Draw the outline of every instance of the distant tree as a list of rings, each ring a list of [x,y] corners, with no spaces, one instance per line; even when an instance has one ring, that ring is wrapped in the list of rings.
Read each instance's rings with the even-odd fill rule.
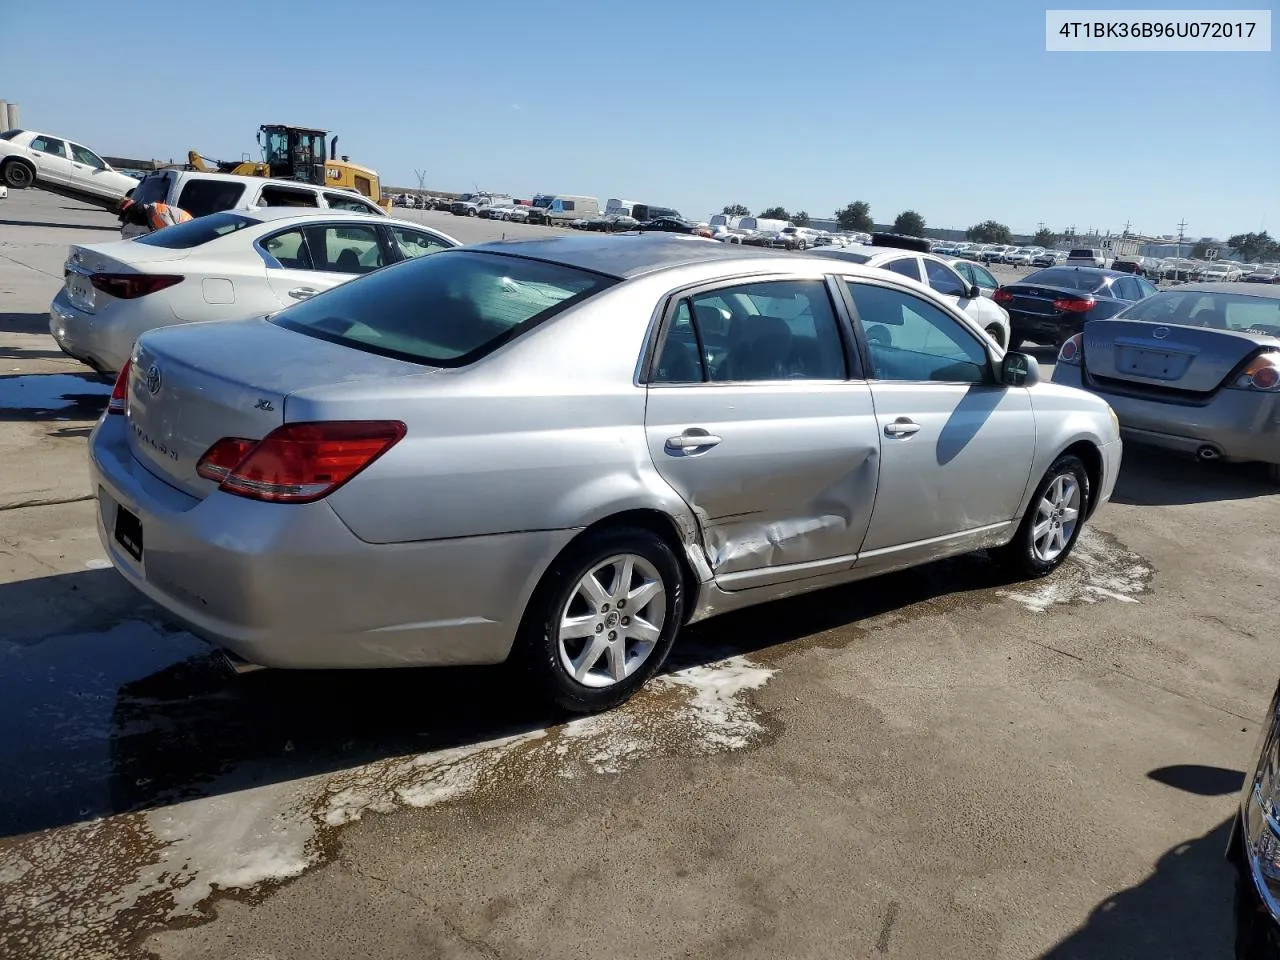
[[[1211,246],[1210,242],[1203,240],[1193,243],[1190,253],[1191,258],[1196,259],[1203,259],[1207,251]]]
[[[810,218],[806,211],[801,210],[792,215],[791,220],[797,227],[807,227],[811,223]]]
[[[972,226],[966,230],[966,239],[975,242],[1008,244],[1011,238],[1011,232],[1008,226],[993,220],[988,220]]]
[[[1259,233],[1245,233],[1232,236],[1227,240],[1227,245],[1237,252],[1243,261],[1252,262],[1268,258],[1268,254],[1274,251],[1276,243],[1265,230]]]
[[[910,236],[923,237],[926,224],[924,218],[918,213],[912,210],[906,210],[898,215],[893,224],[893,232]]]
[[[861,201],[856,201],[850,203],[840,210],[835,211],[834,218],[841,229],[850,231],[869,232],[875,228],[870,212],[869,202]]]
[[[1050,228],[1040,228],[1034,236],[1033,240],[1034,246],[1051,247],[1056,244],[1058,239],[1056,234]]]
[[[745,205],[738,204],[724,206],[722,212],[725,215],[730,216],[743,217],[750,216],[750,211]]]
[[[792,218],[791,214],[783,207],[779,206],[775,206],[764,209],[758,216],[762,219],[774,219],[786,221],[790,221]]]

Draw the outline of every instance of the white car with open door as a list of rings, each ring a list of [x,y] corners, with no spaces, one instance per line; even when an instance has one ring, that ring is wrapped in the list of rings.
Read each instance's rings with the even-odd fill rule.
[[[37,187],[106,205],[113,206],[132,193],[138,182],[135,178],[116,171],[92,150],[68,140],[29,130],[14,129],[0,133],[0,179],[6,186],[18,189]]]
[[[135,341],[142,333],[158,327],[208,320],[236,320],[272,314],[287,306],[379,268],[461,245],[456,239],[417,223],[376,215],[325,209],[263,209],[216,212],[133,239],[70,246],[63,285],[50,306],[50,330],[63,352],[112,378],[128,363]]]

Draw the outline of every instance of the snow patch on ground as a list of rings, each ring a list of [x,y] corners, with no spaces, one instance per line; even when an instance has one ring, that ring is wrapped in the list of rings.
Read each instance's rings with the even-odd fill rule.
[[[1144,560],[1107,535],[1085,527],[1078,539],[1071,555],[1056,572],[1044,580],[1021,589],[997,591],[998,595],[1021,605],[1031,612],[1042,613],[1057,605],[1075,603],[1094,603],[1111,600],[1127,603],[1138,603],[1138,596],[1149,589],[1154,571]]]
[[[124,957],[126,944],[119,939],[182,917],[204,917],[208,898],[219,890],[249,893],[298,876],[322,861],[328,835],[370,812],[386,813],[536,786],[553,777],[572,779],[589,774],[618,774],[646,759],[673,752],[700,755],[743,749],[765,732],[759,716],[744,695],[765,685],[774,674],[741,656],[663,674],[625,706],[549,729],[538,729],[500,739],[382,760],[343,771],[203,797],[144,812],[124,814],[30,835],[0,847],[0,956],[56,956],[63,959]]]

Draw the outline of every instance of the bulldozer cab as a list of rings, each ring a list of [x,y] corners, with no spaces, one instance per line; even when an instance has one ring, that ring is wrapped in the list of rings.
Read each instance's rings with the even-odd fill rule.
[[[259,130],[259,142],[263,150],[264,159],[274,177],[283,177],[317,185],[325,185],[326,131],[282,125],[263,125]]]

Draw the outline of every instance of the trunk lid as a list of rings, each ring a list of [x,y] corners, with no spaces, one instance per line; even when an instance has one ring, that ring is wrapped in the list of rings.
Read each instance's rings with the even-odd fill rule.
[[[285,422],[286,397],[292,392],[338,383],[422,374],[431,368],[358,351],[276,326],[262,319],[174,326],[144,334],[138,341],[138,361],[130,375],[128,391],[129,444],[134,457],[156,476],[198,498],[208,495],[218,486],[195,473],[198,461],[216,441],[228,436],[257,440]]]
[[[1084,332],[1084,363],[1087,373],[1094,379],[1121,381],[1127,384],[1174,391],[1207,394],[1217,389],[1234,370],[1261,347],[1280,348],[1280,340],[1236,331],[1119,319],[1106,319],[1087,322]]]
[[[172,261],[184,260],[192,251],[167,249],[123,240],[98,244],[70,245],[64,267],[64,286],[71,304],[84,312],[94,313],[117,298],[95,288],[90,279],[95,274],[122,274],[178,272]]]
[[[1055,301],[1062,299],[1084,299],[1094,295],[1085,291],[1071,288],[1022,284],[1005,285],[1005,289],[1014,299],[1003,305],[1009,310],[1029,315],[1056,317],[1062,315],[1063,311],[1054,306]]]

